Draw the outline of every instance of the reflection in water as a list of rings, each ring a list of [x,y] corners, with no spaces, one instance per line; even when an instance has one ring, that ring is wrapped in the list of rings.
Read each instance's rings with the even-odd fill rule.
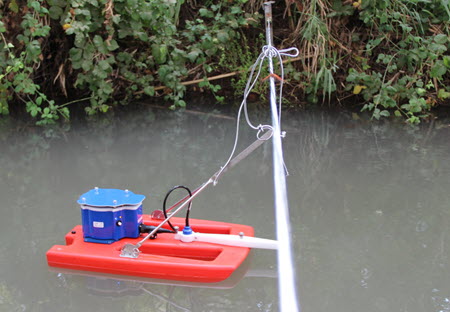
[[[289,170],[288,185],[300,301],[303,311],[450,311],[449,250],[450,145],[448,123],[438,121],[415,128],[390,122],[370,123],[346,113],[303,112],[284,114],[282,128],[288,132],[284,142],[286,163]],[[145,195],[144,212],[160,209],[164,195],[171,186],[181,183],[194,188],[211,176],[228,157],[234,138],[234,120],[206,114],[170,113],[145,109],[112,118],[100,118],[73,124],[70,129],[19,128],[6,119],[0,119],[0,195],[3,207],[0,222],[0,311],[277,311],[277,279],[262,277],[245,277],[228,288],[203,288],[161,284],[115,284],[109,280],[87,280],[83,277],[47,270],[45,251],[54,244],[62,243],[65,233],[81,220],[76,198],[94,186],[129,189]],[[221,178],[217,186],[206,191],[194,202],[192,217],[253,225],[258,237],[274,238],[271,162],[271,146],[267,144]],[[275,252],[255,249],[249,267],[250,272],[264,270],[276,271]],[[254,140],[254,134],[243,130],[240,147],[244,147]]]
[[[176,300],[173,296],[175,289],[174,285],[166,290],[167,296],[151,290],[145,283],[141,282],[114,279],[103,277],[85,276],[84,281],[77,281],[74,283],[84,282],[85,288],[88,293],[95,296],[110,298],[110,299],[125,296],[136,296],[149,295],[157,300],[157,301],[166,303],[166,311],[172,311],[172,309],[184,311],[191,311],[191,310],[180,305],[174,300]],[[60,273],[58,276],[67,286],[67,277]]]
[[[83,291],[88,295],[113,299],[123,297],[136,297],[149,295],[158,302],[166,304],[166,311],[198,311],[198,309],[192,310],[195,306],[192,301],[186,302],[185,295],[180,296],[179,293],[190,293],[189,300],[195,297],[205,289],[224,291],[234,288],[242,279],[249,278],[258,278],[259,282],[276,278],[277,271],[273,270],[248,270],[252,257],[250,256],[242,265],[239,269],[234,272],[231,277],[224,281],[216,283],[199,283],[178,281],[151,279],[113,275],[99,273],[68,270],[57,268],[50,268],[51,271],[56,272],[57,278],[57,282],[62,288],[71,289],[73,285],[82,285]],[[261,306],[261,301],[256,304]]]

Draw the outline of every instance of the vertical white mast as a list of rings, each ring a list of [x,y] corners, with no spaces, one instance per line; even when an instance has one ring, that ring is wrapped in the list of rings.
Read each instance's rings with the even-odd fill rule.
[[[290,231],[290,225],[286,183],[281,137],[280,120],[279,111],[277,105],[277,100],[273,64],[273,57],[270,52],[273,47],[272,20],[272,1],[264,3],[265,20],[267,49],[269,53],[268,57],[270,77],[269,79],[270,89],[270,104],[272,117],[273,133],[273,163],[274,183],[275,205],[276,229],[277,238],[279,245],[277,254],[278,272],[278,281],[279,303],[280,311],[285,312],[295,312],[299,311],[297,300],[294,269],[291,244]]]

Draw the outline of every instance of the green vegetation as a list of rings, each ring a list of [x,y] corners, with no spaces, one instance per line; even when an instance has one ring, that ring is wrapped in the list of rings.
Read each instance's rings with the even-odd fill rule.
[[[214,1],[170,0],[27,0],[0,0],[0,114],[23,109],[40,124],[50,124],[61,118],[68,120],[71,106],[82,101],[88,115],[107,111],[115,105],[127,103],[143,96],[163,96],[172,108],[185,107],[186,81],[202,79],[199,88],[208,90],[220,101],[225,101],[221,83],[208,81],[206,77],[231,72],[241,72],[233,78],[231,94],[240,94],[246,81],[246,70],[253,62],[261,50],[263,30],[261,0]],[[354,2],[338,0],[294,0],[278,2],[273,6],[275,39],[278,47],[297,46],[301,52],[301,60],[287,65],[287,93],[292,105],[331,103],[358,103],[376,119],[393,115],[415,124],[428,117],[431,108],[444,104],[450,96],[450,77],[447,71],[450,67],[449,35],[450,5],[444,0],[359,0]],[[261,96],[265,96],[265,86],[259,86],[255,91]]]
[[[173,103],[172,107],[184,107],[186,88],[180,81],[189,77],[205,77],[213,71],[228,43],[241,39],[240,29],[258,21],[258,14],[246,14],[242,7],[244,1],[205,3],[200,7],[188,2],[165,0],[154,1],[134,0],[53,0],[47,1],[37,0],[0,2],[2,7],[0,29],[1,40],[0,47],[0,113],[7,114],[12,103],[24,103],[29,114],[38,119],[38,124],[49,124],[62,117],[69,118],[69,103],[58,105],[50,97],[59,98],[63,96],[90,101],[85,109],[88,114],[108,111],[112,105],[127,102],[143,95],[155,96],[155,86],[163,86],[164,97]],[[220,86],[205,82],[203,86],[215,92],[220,91]]]
[[[449,96],[450,82],[447,73],[450,64],[449,41],[448,32],[450,12],[448,3],[444,1],[400,0],[385,0],[331,1],[309,0],[304,2],[296,1],[293,16],[298,16],[290,43],[298,42],[305,57],[301,74],[297,81],[305,81],[303,90],[312,103],[327,99],[342,100],[347,99],[364,105],[362,109],[369,111],[375,119],[392,115],[403,117],[410,123],[418,123],[422,118],[426,118],[431,108],[444,103]]]

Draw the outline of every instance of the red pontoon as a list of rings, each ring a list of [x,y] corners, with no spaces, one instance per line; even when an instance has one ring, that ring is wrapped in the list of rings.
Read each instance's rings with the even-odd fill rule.
[[[176,234],[168,233],[158,234],[157,238],[145,241],[139,248],[141,254],[136,258],[120,257],[122,248],[126,244],[135,244],[143,238],[125,238],[110,244],[100,244],[84,241],[83,236],[82,225],[77,225],[66,236],[66,245],[55,245],[46,253],[49,266],[69,269],[152,278],[198,282],[217,282],[225,280],[237,269],[246,258],[249,253],[249,248],[223,245],[197,241],[186,243],[174,238]],[[254,231],[252,226],[204,220],[190,219],[191,229],[195,232],[218,234],[241,235],[243,234],[247,237],[254,237]],[[144,215],[143,223],[152,226],[156,226],[161,223],[161,219],[155,219],[148,215]],[[184,219],[175,217],[171,219],[174,226],[183,227]]]

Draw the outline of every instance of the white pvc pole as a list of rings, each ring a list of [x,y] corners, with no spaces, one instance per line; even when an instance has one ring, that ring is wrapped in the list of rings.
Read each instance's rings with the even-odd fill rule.
[[[273,135],[273,163],[275,203],[276,230],[278,245],[277,259],[278,267],[278,281],[279,303],[280,311],[285,312],[296,312],[300,310],[297,301],[295,278],[290,235],[290,224],[285,173],[283,157],[280,126],[275,87],[275,82],[272,56],[270,54],[270,50],[273,46],[272,23],[272,9],[271,4],[274,2],[265,2],[264,7],[266,27],[266,40],[269,52],[268,60],[269,64],[270,80],[270,103],[272,115]]]

